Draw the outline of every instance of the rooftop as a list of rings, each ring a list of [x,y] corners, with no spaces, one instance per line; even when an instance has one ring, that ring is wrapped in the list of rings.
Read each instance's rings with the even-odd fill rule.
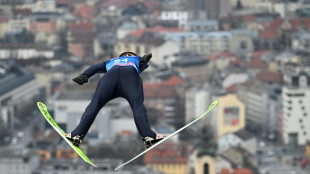
[[[186,164],[189,154],[189,150],[186,145],[180,144],[168,143],[164,143],[160,145],[155,149],[144,155],[144,162],[147,164],[159,164],[157,163],[166,164],[176,163],[179,164]]]
[[[94,93],[94,90],[68,90],[66,89],[62,91],[61,92],[58,98],[60,100],[85,100],[90,101]]]
[[[35,75],[26,69],[16,64],[10,65],[0,62],[0,96],[21,86],[33,80],[35,80]]]
[[[253,138],[254,137],[253,134],[250,133],[250,132],[243,129],[241,130],[240,130],[234,133],[235,135],[239,137],[243,140],[247,140]]]
[[[190,55],[188,56],[183,56],[188,58],[183,58],[176,61],[172,63],[172,66],[177,67],[184,67],[197,66],[201,66],[209,63],[209,60],[194,56]]]

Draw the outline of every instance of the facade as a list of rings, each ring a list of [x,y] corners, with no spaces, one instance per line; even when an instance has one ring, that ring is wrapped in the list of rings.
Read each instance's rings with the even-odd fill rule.
[[[46,46],[41,44],[21,44],[23,43],[17,44],[12,43],[8,43],[6,44],[0,44],[0,59],[11,59],[9,58],[16,59],[22,59],[41,58],[53,58],[54,56],[54,51]]]
[[[202,173],[211,174],[216,173],[216,159],[210,156],[206,155],[204,155],[200,157],[197,156],[198,151],[194,151],[191,155],[190,157],[189,166],[189,172],[187,173]]]
[[[159,20],[166,21],[178,21],[178,27],[181,28],[185,28],[186,23],[187,24],[189,17],[189,12],[185,11],[162,11],[159,17]]]
[[[227,95],[218,96],[214,96],[212,97],[213,99],[218,101],[218,106],[213,109],[212,116],[212,124],[210,124],[217,138],[218,137],[219,138],[228,133],[234,132],[244,128],[245,126],[245,117],[246,119],[245,111],[245,107],[244,103],[239,100],[235,94],[225,94]]]
[[[4,38],[6,32],[8,31],[9,27],[9,18],[4,16],[0,16],[0,38]]]
[[[186,37],[185,40],[185,49],[193,53],[199,54],[202,55],[208,55],[214,52],[220,51],[219,52],[225,51],[229,51],[230,49],[230,41],[232,36],[230,32],[218,32],[198,33],[194,33],[193,37]]]
[[[31,15],[29,19],[30,20],[29,25],[29,32],[34,33],[41,32],[54,33],[57,31],[58,19],[60,16],[61,15],[57,13],[47,12],[36,12]]]
[[[215,31],[219,30],[219,26],[218,21],[214,20],[189,20],[187,24],[184,29],[186,31],[191,32],[208,31]]]
[[[209,86],[202,86],[198,87],[194,87],[190,89],[186,90],[185,98],[185,109],[186,113],[185,118],[185,122],[188,123],[195,119],[196,118],[207,110],[209,105],[211,102],[210,89],[207,87]]]
[[[0,73],[0,83],[2,84],[0,87],[0,110],[2,118],[7,128],[12,129],[14,128],[14,117],[24,115],[27,110],[33,103],[38,94],[38,88],[37,81],[32,73],[22,67],[18,65],[13,65],[6,67],[0,67],[1,72]]]
[[[19,33],[23,31],[24,30],[28,31],[29,29],[29,25],[30,23],[29,18],[12,18],[14,19],[10,19],[8,25],[9,23],[8,31],[15,33]]]
[[[182,57],[172,63],[172,69],[175,71],[179,72],[183,78],[185,78],[187,82],[192,83],[202,83],[208,80],[211,74],[210,75],[211,71],[210,68],[208,68],[210,65],[208,60],[196,55],[182,55]]]
[[[10,173],[15,174],[19,173],[30,174],[39,166],[39,158],[36,152],[36,151],[29,150],[23,149],[17,149],[13,150],[9,150],[0,152],[0,169],[1,173],[5,173],[9,174]]]
[[[246,109],[246,118],[247,126],[248,128],[261,133],[267,130],[268,116],[267,111],[268,113],[269,97],[268,93],[269,89],[265,87],[263,83],[257,82],[253,82],[252,84],[248,85],[242,85],[238,86],[237,91],[238,98],[240,98],[240,100],[244,102]]]
[[[310,121],[310,108],[306,106],[310,101],[309,77],[308,73],[302,72],[295,72],[297,73],[289,74],[285,75],[284,79],[286,84],[283,88],[282,96],[283,100],[282,103],[283,107],[282,126],[282,137],[285,144],[306,145],[306,143],[310,138],[310,125],[308,124]]]
[[[185,113],[179,112],[183,110],[182,107],[184,106],[180,103],[182,103],[182,99],[179,94],[179,86],[183,84],[184,82],[181,78],[174,76],[169,79],[161,83],[144,83],[144,89],[145,105],[148,110],[153,109],[158,112],[156,114],[160,113],[160,115],[154,117],[158,117],[158,119],[160,119],[164,120],[164,122],[174,126],[175,125],[181,123],[183,123],[183,114]]]
[[[310,34],[306,32],[298,32],[295,34],[294,35],[292,39],[292,49],[297,51],[298,50],[309,51],[310,49]]]
[[[256,148],[257,142],[255,137],[249,132],[243,129],[236,132],[227,134],[221,137],[218,141],[218,153],[221,153],[225,151],[229,148],[233,146],[241,146],[241,147],[249,152],[254,155],[256,154]]]
[[[189,155],[189,150],[187,146],[180,144],[176,144],[168,142],[169,143],[164,143],[159,146],[153,150],[145,154],[144,158],[144,162],[147,167],[153,167],[153,169],[159,172],[167,173],[172,174],[187,174],[188,167],[187,160],[187,159]]]

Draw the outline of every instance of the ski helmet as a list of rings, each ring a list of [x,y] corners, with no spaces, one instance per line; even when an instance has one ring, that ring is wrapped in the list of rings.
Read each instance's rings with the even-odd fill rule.
[[[133,52],[127,51],[128,52],[123,52],[123,53],[118,56],[120,57],[132,56],[136,56],[138,55]]]

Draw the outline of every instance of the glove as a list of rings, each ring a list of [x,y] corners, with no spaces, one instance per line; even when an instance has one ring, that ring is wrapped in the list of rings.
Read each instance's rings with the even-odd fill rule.
[[[140,58],[140,62],[143,63],[148,63],[152,57],[152,56],[151,52],[150,54],[144,55],[144,56]]]
[[[73,79],[72,80],[80,85],[84,85],[83,84],[88,82],[88,77],[86,75],[82,74],[77,77]]]

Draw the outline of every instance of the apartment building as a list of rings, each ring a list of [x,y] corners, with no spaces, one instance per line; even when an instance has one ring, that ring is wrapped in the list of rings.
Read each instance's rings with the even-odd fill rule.
[[[285,144],[305,145],[310,139],[310,125],[308,124],[310,121],[310,108],[306,106],[310,101],[310,90],[309,85],[310,79],[309,73],[305,72],[296,72],[292,73],[286,74],[284,78],[285,82],[285,86],[283,86],[282,99],[283,97],[282,105],[283,105],[282,128],[282,137]]]

